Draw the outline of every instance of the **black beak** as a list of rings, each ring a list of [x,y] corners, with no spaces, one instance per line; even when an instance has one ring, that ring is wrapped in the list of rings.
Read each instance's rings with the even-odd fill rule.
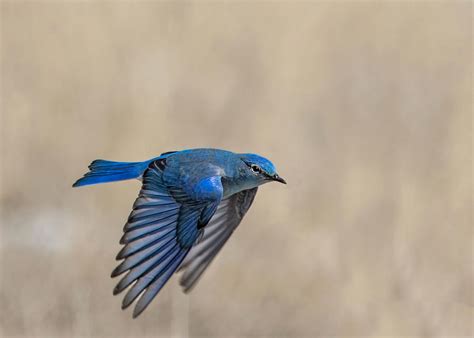
[[[272,180],[285,184],[287,184],[287,182],[277,174],[275,174],[272,178]]]

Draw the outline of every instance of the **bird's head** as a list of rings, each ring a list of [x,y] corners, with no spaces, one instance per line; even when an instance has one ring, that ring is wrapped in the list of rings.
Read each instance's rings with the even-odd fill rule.
[[[254,181],[256,185],[260,185],[272,181],[274,181],[286,184],[286,181],[278,175],[274,166],[271,161],[261,156],[254,154],[240,154],[242,160],[246,165],[245,172],[247,179]]]

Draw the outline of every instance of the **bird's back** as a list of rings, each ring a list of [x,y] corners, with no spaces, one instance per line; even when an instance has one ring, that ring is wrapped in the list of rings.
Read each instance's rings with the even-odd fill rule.
[[[192,149],[180,151],[170,154],[167,159],[167,164],[171,164],[178,163],[182,165],[186,165],[189,163],[194,164],[201,163],[205,163],[213,165],[223,166],[227,165],[229,161],[234,159],[238,155],[232,152],[224,150],[208,148],[195,148],[197,149]]]
[[[232,152],[218,149],[206,148],[186,150],[174,153],[166,159],[165,180],[169,177],[170,181],[174,180],[181,185],[186,186],[193,186],[203,179],[214,176],[218,176],[222,179],[222,183],[224,191],[224,197],[227,197],[246,189],[250,188],[244,182],[239,179],[239,171],[244,165],[239,154]]]
[[[177,152],[167,157],[166,162],[167,170],[179,170],[182,175],[194,177],[197,179],[207,177],[210,175],[231,176],[234,174],[234,169],[238,159],[238,155],[232,152],[218,149],[204,148],[199,148]]]

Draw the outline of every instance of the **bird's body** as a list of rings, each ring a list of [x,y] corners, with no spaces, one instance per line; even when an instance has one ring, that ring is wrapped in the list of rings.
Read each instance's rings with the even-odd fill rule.
[[[157,294],[175,271],[183,270],[181,283],[185,291],[190,290],[236,228],[252,203],[258,186],[271,181],[286,182],[276,174],[274,166],[269,160],[254,154],[240,154],[218,149],[193,149],[174,152],[168,152],[144,162],[116,162],[101,160],[93,161],[89,167],[90,171],[75,183],[74,187],[137,178],[143,181],[142,188],[126,224],[121,242],[124,246],[116,257],[123,262],[111,273],[113,277],[128,271],[115,288],[114,294],[121,292],[131,285],[121,307],[126,308],[139,297],[134,313],[134,317],[138,316]]]

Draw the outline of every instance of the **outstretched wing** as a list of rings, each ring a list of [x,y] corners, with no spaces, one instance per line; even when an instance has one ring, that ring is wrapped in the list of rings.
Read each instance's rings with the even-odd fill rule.
[[[180,266],[179,271],[185,270],[179,282],[183,288],[184,292],[189,292],[192,288],[237,227],[252,204],[258,188],[254,188],[239,192],[221,201],[214,215],[204,229],[202,237],[197,244],[195,244]]]
[[[131,285],[122,302],[122,308],[125,309],[139,297],[133,313],[134,317],[138,316],[149,304],[180,265],[198,238],[202,235],[203,227],[212,216],[219,202],[191,200],[183,190],[175,186],[171,187],[163,182],[163,172],[166,166],[166,159],[160,159],[151,163],[143,176],[143,185],[132,211],[124,228],[124,234],[119,242],[125,245],[117,256],[117,260],[124,260],[112,271],[112,278],[129,271],[119,282],[114,290],[114,294],[118,294]]]

